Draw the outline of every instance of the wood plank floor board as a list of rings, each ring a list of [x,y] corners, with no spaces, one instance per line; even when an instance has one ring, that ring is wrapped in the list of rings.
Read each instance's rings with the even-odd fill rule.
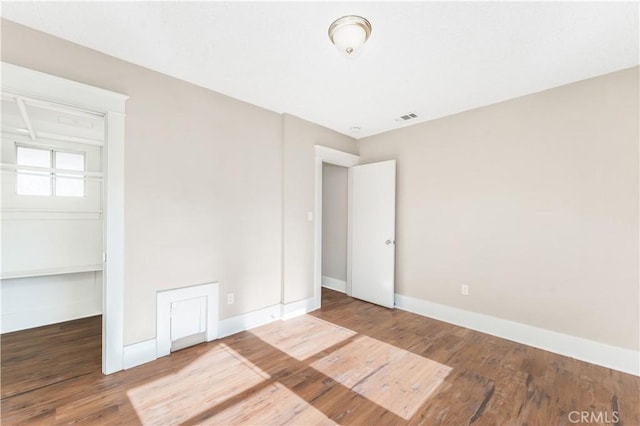
[[[62,381],[74,376],[93,373],[101,368],[101,316],[87,318],[19,332],[7,333],[0,336],[0,354],[1,362],[0,373],[2,380],[2,385],[0,391],[0,397],[3,398]],[[69,368],[74,370],[70,377]],[[63,358],[65,362],[58,362]],[[74,350],[70,351],[71,346]]]
[[[506,419],[517,419],[524,405],[525,399],[513,397],[518,395],[525,396],[527,389],[527,379],[528,375],[524,372],[513,370],[507,367],[501,367],[493,380],[494,386],[494,390],[484,409],[482,415],[478,419],[475,424],[489,426],[499,424]]]
[[[195,346],[132,369],[107,376],[101,375],[100,316],[0,336],[2,375],[0,408],[2,425],[34,424],[45,425],[80,424],[118,425],[279,424],[304,425],[314,424],[369,425],[571,425],[568,416],[571,411],[592,411],[599,413],[619,412],[619,425],[640,426],[640,378],[398,310],[391,310],[349,298],[340,292],[323,291],[323,308],[306,316],[273,323],[206,344]]]

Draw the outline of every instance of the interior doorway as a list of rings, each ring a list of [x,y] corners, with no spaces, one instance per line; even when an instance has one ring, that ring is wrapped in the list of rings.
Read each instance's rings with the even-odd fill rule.
[[[2,169],[1,214],[2,236],[2,267],[0,271],[1,311],[3,398],[75,379],[82,375],[101,372],[104,220],[103,215],[104,196],[103,149],[106,137],[105,115],[2,90],[0,154]],[[51,364],[51,353],[56,353],[56,362]]]
[[[322,303],[322,287],[332,288],[354,297],[390,308],[395,307],[395,189],[396,161],[390,160],[359,165],[359,156],[316,145],[315,256],[315,288],[314,295],[315,309],[320,308]],[[344,171],[347,175],[346,196],[346,225],[342,221],[344,217]],[[344,234],[346,230],[346,260],[343,254]],[[346,261],[346,279],[341,281]],[[327,191],[324,186],[336,186]],[[329,202],[330,206],[323,208],[324,202]],[[324,215],[330,216],[325,220]]]
[[[314,309],[321,308],[322,299],[323,273],[323,197],[324,168],[333,166],[330,179],[340,182],[343,174],[348,176],[348,168],[357,165],[360,160],[359,156],[319,145],[315,145],[315,205],[314,260]],[[332,283],[340,288],[343,286],[339,277],[344,275],[344,291],[350,295],[349,259],[348,216],[347,223],[343,225],[346,235],[346,257],[339,253],[330,262],[336,261],[325,269],[325,283],[331,286],[331,281],[327,279],[334,275],[338,275],[337,281]],[[339,272],[343,264],[341,258],[346,264],[346,274],[342,275]],[[343,239],[341,231],[336,232],[326,231],[335,234],[337,240]],[[348,209],[348,177],[347,179],[346,195],[347,199],[347,213]],[[331,196],[335,195],[341,199],[340,193],[330,192]],[[331,242],[326,248],[331,249]]]
[[[2,168],[1,214],[2,234],[2,267],[0,271],[0,283],[2,294],[2,312],[1,331],[4,341],[9,338],[18,348],[24,340],[19,336],[36,336],[59,328],[59,341],[81,336],[74,344],[55,348],[59,358],[78,360],[86,372],[98,372],[101,368],[101,354],[103,299],[104,195],[103,150],[106,138],[106,119],[104,114],[3,90],[2,95],[2,128],[0,149]],[[52,349],[47,338],[35,338],[23,348],[40,348],[30,358],[36,358]],[[13,391],[20,391],[20,376],[11,376],[15,382]],[[26,376],[38,380],[39,371],[32,371]]]
[[[9,146],[14,153],[2,158],[2,172],[16,177],[2,181],[2,196],[16,197],[18,191],[17,172],[25,176],[29,173],[38,182],[38,189],[44,193],[49,184],[50,194],[78,194],[80,190],[79,180],[83,182],[84,190],[97,183],[101,188],[100,195],[91,200],[76,196],[77,213],[88,207],[95,207],[94,201],[99,198],[101,222],[99,231],[93,226],[90,235],[98,235],[100,250],[98,257],[82,258],[83,254],[72,255],[65,250],[49,251],[50,258],[75,259],[73,269],[50,271],[40,260],[21,255],[24,265],[11,258],[8,264],[13,270],[5,269],[7,253],[12,253],[11,241],[5,240],[6,234],[2,233],[2,273],[9,271],[15,276],[27,273],[27,277],[33,277],[35,268],[39,269],[39,277],[53,272],[94,273],[94,281],[99,279],[96,274],[101,270],[102,350],[102,373],[109,374],[123,369],[123,300],[124,278],[124,144],[125,104],[128,96],[14,65],[2,62],[2,91],[17,108],[19,130],[3,129],[12,134]],[[79,113],[65,119],[83,127],[82,120],[97,117],[102,121],[103,141],[92,144],[93,134],[78,134],[68,142],[100,147],[100,172],[89,171],[88,162],[94,162],[97,156],[84,154],[85,170],[78,170],[82,154],[66,146],[58,149],[50,148],[46,141],[60,142],[56,137],[65,121],[57,119],[46,128],[35,129],[31,122],[33,114],[23,114],[28,103],[33,110],[36,105],[46,106],[50,113],[58,113],[57,109]],[[49,168],[44,165],[17,164],[18,152],[18,146],[45,151],[26,153],[42,160],[48,156],[51,160]],[[24,197],[15,210],[28,210],[33,207]],[[58,209],[69,201],[60,199]],[[14,158],[14,162],[5,163],[5,158]],[[94,239],[89,238],[91,245],[97,244]],[[29,214],[45,214],[29,210]],[[20,232],[19,225],[14,231]],[[96,214],[95,210],[87,213]]]
[[[322,262],[321,281],[322,287],[341,292],[346,294],[348,251],[348,168],[327,163],[323,163],[322,226]]]

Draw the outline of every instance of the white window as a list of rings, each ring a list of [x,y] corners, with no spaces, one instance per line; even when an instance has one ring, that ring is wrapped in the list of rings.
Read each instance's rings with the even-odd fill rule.
[[[84,173],[85,169],[85,153],[75,153],[21,146],[16,146],[17,182],[17,194],[22,195],[71,197],[84,197],[85,191]],[[64,173],[68,170],[72,173]],[[19,168],[24,166],[29,168]]]
[[[39,171],[32,169],[17,169],[17,193],[21,195],[28,195],[51,196],[51,172]],[[52,166],[51,151],[43,149],[30,148],[19,146],[17,147],[16,164],[19,166],[25,166],[38,167],[50,169]]]
[[[58,196],[84,197],[84,176],[80,174],[67,174],[59,172],[54,175],[55,183],[55,194]],[[84,154],[63,152],[54,151],[54,168],[60,170],[68,170],[80,172],[84,172],[85,161]]]

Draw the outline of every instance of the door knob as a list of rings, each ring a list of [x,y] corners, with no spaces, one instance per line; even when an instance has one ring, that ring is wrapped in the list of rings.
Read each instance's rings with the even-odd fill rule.
[[[385,243],[385,245],[389,245],[395,243],[391,240],[386,240]]]

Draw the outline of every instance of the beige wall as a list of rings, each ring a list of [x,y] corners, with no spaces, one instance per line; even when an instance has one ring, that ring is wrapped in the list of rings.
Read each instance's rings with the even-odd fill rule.
[[[11,63],[129,95],[127,106],[125,159],[125,345],[155,337],[155,291],[219,280],[221,296],[221,319],[277,303],[281,301],[282,221],[282,119],[280,115],[27,28],[8,21],[2,20],[2,60]],[[235,305],[227,305],[225,294],[235,292]]]
[[[286,303],[309,298],[314,296],[314,223],[307,220],[307,212],[314,212],[315,194],[315,152],[314,145],[318,144],[350,153],[357,154],[357,147],[354,139],[288,114],[284,114],[284,236],[283,301]]]
[[[638,68],[633,68],[358,141],[363,162],[393,159],[398,160],[397,273],[397,293],[631,349],[639,349],[638,200],[639,187]],[[470,286],[470,296],[459,294],[462,283]]]
[[[332,278],[346,282],[347,270],[347,234],[348,212],[348,168],[324,163],[323,168],[322,225],[322,276]]]

